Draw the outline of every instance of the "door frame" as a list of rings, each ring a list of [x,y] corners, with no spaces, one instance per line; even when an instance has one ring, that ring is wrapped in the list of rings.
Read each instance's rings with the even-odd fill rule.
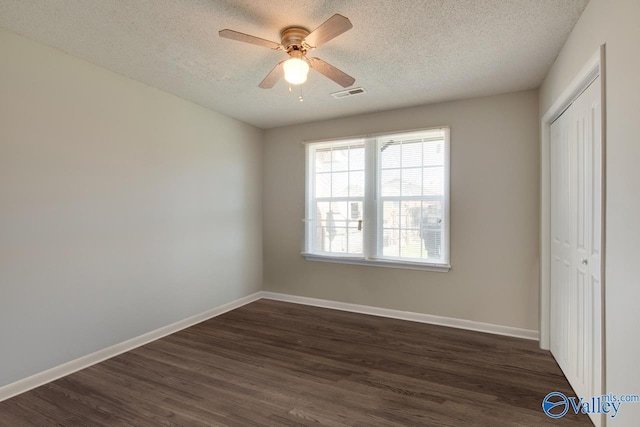
[[[602,204],[601,267],[601,304],[602,322],[601,326],[602,342],[602,382],[603,394],[605,389],[605,324],[606,314],[604,309],[605,297],[605,210],[606,202],[605,169],[606,117],[605,88],[606,84],[605,71],[605,45],[603,44],[590,58],[571,82],[541,118],[541,128],[540,223],[540,276],[539,280],[540,288],[540,347],[548,350],[550,346],[550,310],[551,230],[550,145],[550,126],[573,102],[589,85],[597,76],[601,76],[601,103],[602,109],[601,126],[602,156],[601,160],[602,176]]]

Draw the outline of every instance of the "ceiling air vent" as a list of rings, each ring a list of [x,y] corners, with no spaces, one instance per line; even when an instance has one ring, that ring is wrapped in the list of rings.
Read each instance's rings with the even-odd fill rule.
[[[357,87],[359,88],[354,88],[342,91],[331,93],[331,94],[334,98],[338,99],[346,97],[353,96],[365,93],[367,91],[362,87]]]

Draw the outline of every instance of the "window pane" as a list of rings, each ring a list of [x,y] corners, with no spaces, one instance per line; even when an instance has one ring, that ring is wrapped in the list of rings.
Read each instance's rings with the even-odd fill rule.
[[[348,228],[348,253],[353,254],[359,254],[363,253],[363,235],[362,231],[355,228]]]
[[[312,252],[323,252],[328,251],[327,240],[326,241],[327,225],[327,215],[331,208],[331,202],[318,202],[316,205],[314,226],[315,234],[312,238],[314,245],[312,248]]]
[[[330,213],[333,213],[333,218],[336,222],[338,226],[342,226],[342,227],[346,226],[346,222],[348,218],[348,202],[331,202],[331,208]]]
[[[383,248],[383,256],[388,257],[398,257],[400,248],[399,243],[399,229],[386,229],[386,227],[383,231],[383,239],[382,244]]]
[[[415,258],[413,259],[421,258],[421,249],[422,251],[421,240],[419,230],[413,229],[406,229],[402,231],[402,244],[400,248],[400,257],[407,258]]]
[[[422,166],[423,161],[422,157],[422,142],[420,140],[416,141],[402,142],[402,167],[418,167]]]
[[[397,257],[399,254],[399,243],[400,211],[400,202],[395,202],[387,201],[383,203],[382,218],[383,227],[382,246],[384,256],[392,256]]]
[[[316,209],[317,215],[316,227],[312,228],[316,233],[314,237],[316,243],[313,249],[316,252],[349,253],[356,254],[361,254],[363,249],[363,239],[362,231],[358,230],[358,220],[362,218],[362,201],[355,202],[319,202]]]
[[[332,150],[332,171],[344,171],[348,170],[349,152],[349,148],[343,148],[337,149]]]
[[[331,202],[329,211],[325,215],[323,224],[325,227],[325,250],[329,252],[346,252],[346,221],[347,202]]]
[[[438,202],[434,203],[424,203],[423,205],[420,231],[420,235],[423,242],[423,258],[440,259],[442,256],[442,251],[443,213],[441,204]]]
[[[387,201],[383,203],[383,214],[382,222],[384,228],[398,228],[400,225],[400,211],[399,202],[393,202]]]
[[[329,172],[331,169],[331,151],[327,149],[323,150],[317,150],[315,154],[315,172]]]
[[[382,170],[381,173],[380,187],[382,196],[399,196],[400,194],[401,181],[400,177],[401,175],[400,170]]]
[[[325,234],[325,248],[327,252],[342,253],[347,253],[347,246],[346,227],[327,227]]]
[[[349,172],[335,172],[332,174],[331,193],[331,197],[348,197],[348,184]]]
[[[365,166],[365,151],[364,147],[358,147],[350,149],[349,169],[353,171],[354,170],[364,170]]]
[[[406,258],[421,258],[420,230],[421,212],[422,201],[404,201],[399,204],[401,205],[399,220],[400,220],[399,235],[399,256]]]
[[[313,236],[315,244],[316,245],[312,248],[312,252],[316,253],[329,251],[325,249],[325,228],[321,226],[316,227],[311,229],[316,231],[314,236]]]
[[[362,202],[348,202],[349,212],[349,220],[351,221],[348,226],[358,226],[357,222],[363,218],[363,206]]]
[[[381,145],[380,151],[381,169],[391,168],[395,168],[400,167],[401,153],[401,145],[397,143],[392,142],[388,142]]]
[[[444,195],[444,167],[432,167],[430,168],[424,168],[423,175],[423,179],[424,195],[427,196],[433,195],[442,196]]]
[[[349,177],[349,197],[364,197],[365,178],[364,171],[357,172],[350,172]]]
[[[316,184],[316,197],[320,198],[331,197],[331,173],[322,173],[320,174],[316,174],[315,178]]]
[[[316,215],[315,219],[319,226],[324,226],[323,220],[324,222],[326,219],[327,213],[330,211],[331,207],[331,203],[329,202],[319,202],[317,203],[316,204]]]
[[[410,169],[402,169],[401,192],[402,196],[422,196],[422,187],[423,183],[422,174],[422,168],[414,168]]]
[[[423,143],[423,166],[444,165],[444,140],[439,140],[437,141],[428,141]]]
[[[416,230],[420,228],[421,212],[421,201],[406,201],[402,203],[402,215],[400,218],[400,224],[401,228],[406,229],[412,229]]]

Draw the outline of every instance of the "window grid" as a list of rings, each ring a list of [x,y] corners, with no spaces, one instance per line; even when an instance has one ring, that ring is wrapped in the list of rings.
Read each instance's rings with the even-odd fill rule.
[[[414,259],[419,260],[440,258],[442,253],[441,243],[442,239],[432,236],[438,232],[433,228],[440,228],[440,235],[442,231],[442,226],[436,227],[429,224],[425,217],[425,212],[429,212],[434,207],[442,204],[442,195],[432,195],[425,184],[425,170],[443,168],[444,164],[425,162],[425,145],[429,143],[438,144],[445,141],[443,137],[438,138],[426,138],[396,141],[381,141],[378,148],[381,156],[378,191],[378,196],[380,201],[379,212],[378,254],[383,258]],[[383,182],[380,181],[384,175],[383,171],[398,171],[400,181],[399,196],[384,195]],[[404,184],[410,180],[404,177],[412,171],[416,172],[419,168],[420,188],[419,195],[414,195]],[[384,158],[384,150],[393,144],[398,145],[399,152],[396,158]],[[406,166],[406,161],[410,156],[407,147],[410,143],[419,145],[412,147],[414,157],[419,156],[419,166],[410,161],[411,166]],[[387,205],[397,206],[397,213],[388,211]],[[387,213],[391,216],[391,224],[388,223]],[[440,149],[436,149],[436,154],[440,153]],[[415,222],[409,221],[412,216]],[[390,165],[395,160],[396,165]]]
[[[400,134],[393,137],[368,137],[355,144],[342,141],[311,144],[307,174],[309,183],[307,205],[307,211],[312,225],[307,227],[306,252],[337,256],[360,257],[364,260],[380,260],[386,262],[411,262],[429,265],[445,265],[447,271],[449,263],[448,250],[448,128],[439,128],[439,135],[434,136],[434,129],[425,131],[426,137],[410,137]],[[334,232],[343,234],[339,240],[333,241],[327,238],[326,228],[328,219],[322,215],[319,205],[325,203],[323,212],[337,213],[333,219]],[[328,175],[329,189],[317,198],[315,183],[321,175]],[[314,164],[319,152],[328,152],[331,160],[323,167]],[[382,147],[397,146],[396,150],[385,157]],[[360,150],[358,163],[353,161],[355,149]],[[374,188],[373,193],[357,186],[367,187]],[[324,239],[321,246],[314,236]],[[316,233],[308,234],[313,229]]]
[[[353,219],[353,202],[358,204],[358,212],[361,212],[364,201],[364,196],[354,196],[352,185],[352,176],[354,172],[360,172],[364,175],[364,168],[352,168],[353,162],[352,154],[354,149],[364,150],[364,144],[330,147],[316,151],[315,159],[317,160],[317,153],[329,153],[329,171],[314,172],[316,183],[318,175],[329,175],[329,195],[325,197],[315,197],[316,213],[321,209],[317,208],[323,203],[328,204],[328,211],[331,215],[331,219],[327,216],[322,220],[322,212],[319,218],[315,218],[316,237],[313,246],[317,251],[335,254],[342,253],[363,255],[362,235],[359,239],[353,236],[354,231],[360,231],[357,226],[351,225],[359,219]],[[337,174],[344,174],[346,178],[346,196],[335,196]],[[338,151],[346,153],[346,159],[342,161],[347,167],[336,168],[335,155]],[[337,215],[343,215],[344,219],[336,218]],[[318,234],[322,240],[318,243]],[[358,245],[361,249],[356,252]]]

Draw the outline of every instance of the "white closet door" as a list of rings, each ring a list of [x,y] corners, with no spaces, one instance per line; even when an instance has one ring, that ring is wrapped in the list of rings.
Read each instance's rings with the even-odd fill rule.
[[[602,151],[601,126],[600,78],[596,79],[551,126],[551,272],[551,351],[578,396],[587,398],[601,394],[602,359],[601,262]],[[596,426],[600,425],[599,416],[593,416],[593,420]]]
[[[599,77],[589,87],[573,104],[573,125],[576,135],[576,201],[575,234],[576,246],[573,263],[577,280],[575,292],[577,309],[577,323],[576,352],[574,356],[576,384],[572,384],[576,392],[591,396],[595,393],[594,386],[596,382],[594,362],[601,352],[601,315],[600,311],[601,295],[600,267],[601,261],[601,164],[601,144],[600,123],[601,119],[600,82]]]
[[[550,128],[551,154],[550,164],[551,176],[551,281],[550,322],[552,326],[550,336],[550,349],[566,376],[569,371],[569,332],[570,310],[569,292],[572,287],[571,262],[572,242],[570,222],[570,180],[572,165],[570,160],[573,156],[571,152],[572,146],[569,141],[569,131],[570,111],[566,110],[556,121],[552,123]]]

